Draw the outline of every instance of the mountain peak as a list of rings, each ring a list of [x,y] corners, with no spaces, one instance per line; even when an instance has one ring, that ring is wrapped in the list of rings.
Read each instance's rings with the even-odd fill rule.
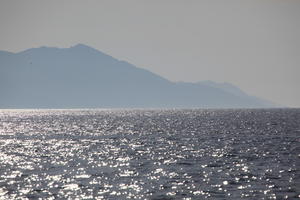
[[[102,57],[106,57],[111,59],[115,59],[113,57],[107,54],[102,52],[102,51],[97,50],[97,49],[81,43],[79,43],[74,46],[69,47],[71,48],[65,48],[68,49],[73,50],[79,53],[83,54],[87,54],[100,56],[101,55]]]
[[[71,46],[70,49],[73,49],[83,51],[87,51],[91,52],[91,51],[95,52],[102,53],[102,52],[94,48],[84,44],[79,43],[79,44],[74,45],[76,46]]]
[[[82,49],[84,48],[85,49],[89,48],[87,49],[93,49],[93,48],[84,44],[80,43],[79,43],[77,44],[76,45],[71,47],[71,48]]]

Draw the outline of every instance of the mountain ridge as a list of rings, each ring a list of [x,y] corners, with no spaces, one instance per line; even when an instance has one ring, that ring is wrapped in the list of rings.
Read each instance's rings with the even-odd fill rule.
[[[78,44],[69,48],[43,47],[29,49],[16,53],[0,53],[0,92],[2,95],[0,102],[0,108],[127,108],[237,108],[248,108],[273,107],[273,104],[258,98],[252,98],[241,90],[239,95],[235,94],[227,88],[221,87],[218,83],[212,82],[210,84],[202,82],[193,83],[173,82],[168,80],[163,77],[152,72],[138,67],[125,61],[119,60],[96,49],[83,44]],[[232,84],[230,89],[238,91]],[[2,59],[1,54],[7,55]]]

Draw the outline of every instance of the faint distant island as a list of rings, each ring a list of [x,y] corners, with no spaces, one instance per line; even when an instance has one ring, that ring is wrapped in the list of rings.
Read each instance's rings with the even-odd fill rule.
[[[13,53],[0,51],[0,108],[251,108],[272,107],[276,106],[268,101],[256,97],[250,96],[231,84],[227,83],[217,83],[210,81],[204,81],[196,83],[178,82],[172,82],[162,77],[144,69],[139,68],[124,61],[118,60],[95,49],[82,44],[77,45],[69,48],[52,48],[48,47],[34,48],[17,53]]]

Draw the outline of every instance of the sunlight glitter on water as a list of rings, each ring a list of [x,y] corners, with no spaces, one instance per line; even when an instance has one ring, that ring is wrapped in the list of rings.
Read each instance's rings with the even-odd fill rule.
[[[246,197],[271,199],[298,198],[300,179],[298,165],[300,152],[299,147],[300,109],[288,109],[286,110],[131,110],[51,110],[0,111],[0,196],[5,199],[22,198],[66,198],[123,199],[127,198],[142,199],[193,199],[198,198],[227,199],[238,199]]]

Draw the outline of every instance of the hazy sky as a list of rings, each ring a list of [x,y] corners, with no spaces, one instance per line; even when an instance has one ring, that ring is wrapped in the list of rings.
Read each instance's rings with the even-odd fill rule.
[[[174,0],[121,0],[117,1],[111,0],[104,1],[98,0],[67,1],[59,0],[0,0],[0,50],[16,52],[29,48],[44,46],[69,47],[79,43],[87,44],[114,57],[131,63],[161,75],[170,80],[196,82],[202,80],[211,80],[219,82],[231,82],[250,94],[265,98],[284,105],[300,107],[300,0],[221,0],[217,1],[185,0],[178,1]]]

